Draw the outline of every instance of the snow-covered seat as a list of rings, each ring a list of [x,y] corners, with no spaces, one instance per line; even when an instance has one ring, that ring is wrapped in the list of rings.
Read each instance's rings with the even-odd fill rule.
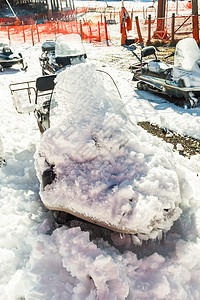
[[[171,66],[164,62],[159,60],[152,60],[148,62],[147,62],[143,65],[141,69],[144,74],[152,75],[154,76],[156,75],[161,78],[165,78],[170,76],[172,68]]]
[[[42,51],[45,52],[55,51],[55,41],[51,40],[49,40],[45,41],[42,45]]]

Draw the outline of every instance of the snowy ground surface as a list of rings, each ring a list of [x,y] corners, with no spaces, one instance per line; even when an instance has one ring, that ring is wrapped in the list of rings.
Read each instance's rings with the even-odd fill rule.
[[[98,234],[100,229],[77,223],[72,226],[58,226],[54,221],[51,214],[42,204],[39,194],[39,181],[36,175],[34,163],[34,155],[40,141],[40,135],[34,115],[18,114],[13,106],[9,87],[11,83],[34,79],[41,75],[39,60],[41,45],[37,44],[33,47],[29,45],[19,45],[15,47],[25,56],[30,68],[26,71],[20,71],[17,67],[0,73],[0,99],[1,137],[4,149],[4,157],[7,164],[2,166],[0,172],[0,300],[12,300],[23,299],[30,300],[41,299],[68,300],[75,299],[101,300],[172,299],[182,300],[191,299],[200,299],[200,184],[200,159],[199,155],[188,158],[181,156],[177,152],[173,152],[173,158],[179,182],[182,201],[181,208],[183,212],[179,218],[161,241],[151,240],[142,243],[134,236],[121,237],[114,233],[107,239],[104,233],[104,239]],[[101,45],[85,44],[88,59],[111,74],[116,82],[131,121],[148,121],[173,130],[181,134],[188,135],[200,139],[200,108],[191,109],[187,110],[176,106],[159,97],[143,91],[136,90],[129,67],[134,61],[132,54],[126,49],[119,46],[118,25],[112,25],[109,29],[113,41],[110,46]],[[138,139],[143,137],[138,133]],[[150,134],[149,141],[153,142]]]

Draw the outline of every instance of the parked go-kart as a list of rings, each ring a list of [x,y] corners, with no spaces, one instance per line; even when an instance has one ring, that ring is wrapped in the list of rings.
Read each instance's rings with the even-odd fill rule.
[[[54,88],[54,81],[55,75],[49,75],[38,78],[35,86],[24,86],[24,90],[16,86],[10,85],[14,104],[19,113],[34,111],[38,122],[43,129],[41,140],[35,155],[35,165],[40,184],[40,194],[42,201],[47,208],[54,211],[63,211],[69,214],[115,231],[131,234],[136,234],[142,239],[161,237],[163,231],[169,230],[173,223],[181,215],[181,210],[179,206],[181,199],[178,180],[173,161],[173,154],[168,145],[152,136],[136,124],[129,121],[127,114],[119,93],[111,77],[102,71],[97,71],[94,65],[89,62],[84,62],[64,69],[56,77],[56,83]],[[28,92],[31,98],[21,96],[22,92]],[[49,97],[48,102],[44,97]]]
[[[185,38],[177,43],[174,55],[174,65],[167,64],[163,61],[157,59],[155,47],[151,46],[143,48],[141,52],[140,64],[133,66],[133,71],[134,73],[133,80],[138,81],[137,88],[139,89],[156,92],[169,96],[172,100],[172,102],[185,107],[194,107],[199,104],[200,92],[200,50],[196,42],[193,38]],[[155,55],[154,59],[143,61],[143,58],[151,55]]]
[[[80,35],[78,34],[68,34],[66,35],[62,35],[57,38],[56,41],[50,40],[45,41],[42,45],[42,54],[40,58],[40,62],[42,69],[42,75],[49,75],[58,73],[63,67],[85,61],[86,55],[85,51]]]
[[[13,65],[20,64],[22,65],[22,68],[23,70],[27,68],[27,66],[28,65],[24,64],[24,60],[21,53],[15,54],[11,48],[6,44],[2,43],[0,43],[0,71],[3,71],[4,68],[9,68],[13,66]]]

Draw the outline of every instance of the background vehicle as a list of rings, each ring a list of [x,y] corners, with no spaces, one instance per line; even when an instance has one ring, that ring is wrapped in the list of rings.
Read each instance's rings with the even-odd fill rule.
[[[13,65],[20,64],[22,65],[22,68],[23,70],[27,68],[27,66],[28,65],[24,64],[24,60],[21,53],[15,54],[11,48],[6,44],[2,43],[0,43],[0,69],[2,72],[4,68],[9,68],[13,66]]]
[[[132,67],[134,72],[133,80],[138,81],[137,86],[138,89],[156,92],[169,96],[172,102],[174,102],[179,105],[189,107],[194,107],[199,104],[200,92],[200,51],[196,41],[192,38],[186,38],[177,43],[174,55],[174,65],[170,65],[162,61],[157,59],[155,47],[151,46],[142,49],[140,63]],[[150,60],[144,61],[143,58],[149,56],[153,54],[155,58]]]
[[[82,62],[87,58],[86,54],[81,38],[79,34],[69,34],[65,35],[62,35],[57,38],[56,41],[49,40],[44,42],[42,45],[42,54],[40,58],[40,62],[42,69],[42,74],[45,75],[55,74],[59,72],[64,67],[74,64]]]

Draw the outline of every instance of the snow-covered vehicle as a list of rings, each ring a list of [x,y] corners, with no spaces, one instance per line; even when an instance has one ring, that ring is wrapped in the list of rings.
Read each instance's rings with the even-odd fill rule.
[[[45,41],[42,45],[42,53],[40,58],[40,62],[42,69],[42,74],[45,75],[57,74],[63,67],[75,64],[86,59],[86,54],[80,35],[74,33],[72,34],[62,35],[57,37],[56,41],[50,40]]]
[[[157,59],[155,47],[149,46],[142,49],[141,53],[140,64],[133,66],[133,71],[134,73],[133,80],[138,81],[137,88],[139,89],[156,92],[167,95],[177,104],[186,107],[194,107],[199,104],[200,94],[200,50],[194,38],[185,38],[178,42],[175,49],[174,58],[174,64],[172,65],[168,64],[163,61]],[[144,61],[143,58],[151,55],[155,55],[154,59]]]
[[[30,104],[22,109],[23,105],[18,103],[24,98],[15,94],[22,91],[12,89],[13,99],[18,112],[28,112],[33,111],[39,123],[43,124],[41,116],[46,111],[48,118],[44,118],[44,123],[48,120],[48,126],[43,126],[43,132],[35,157],[35,165],[40,184],[40,194],[42,201],[47,208],[54,211],[62,211],[109,229],[123,233],[136,234],[141,238],[146,239],[160,237],[163,231],[168,231],[174,222],[181,214],[180,204],[181,198],[178,179],[174,164],[173,154],[170,147],[159,139],[150,135],[135,123],[131,122],[127,116],[126,109],[112,80],[108,83],[110,77],[105,78],[104,72],[98,72],[93,64],[86,62],[67,68],[54,77],[48,76],[40,77],[36,85],[40,91],[36,89],[37,100],[33,103],[30,98]],[[42,100],[41,93],[46,93],[50,98],[47,111],[47,102]],[[53,94],[54,79],[56,83]]]
[[[27,68],[27,66],[24,62],[24,60],[21,53],[15,54],[17,53],[14,53],[10,46],[4,43],[0,43],[0,71],[3,71],[5,67],[6,68],[10,68],[14,65],[19,64],[21,64],[23,70]]]

